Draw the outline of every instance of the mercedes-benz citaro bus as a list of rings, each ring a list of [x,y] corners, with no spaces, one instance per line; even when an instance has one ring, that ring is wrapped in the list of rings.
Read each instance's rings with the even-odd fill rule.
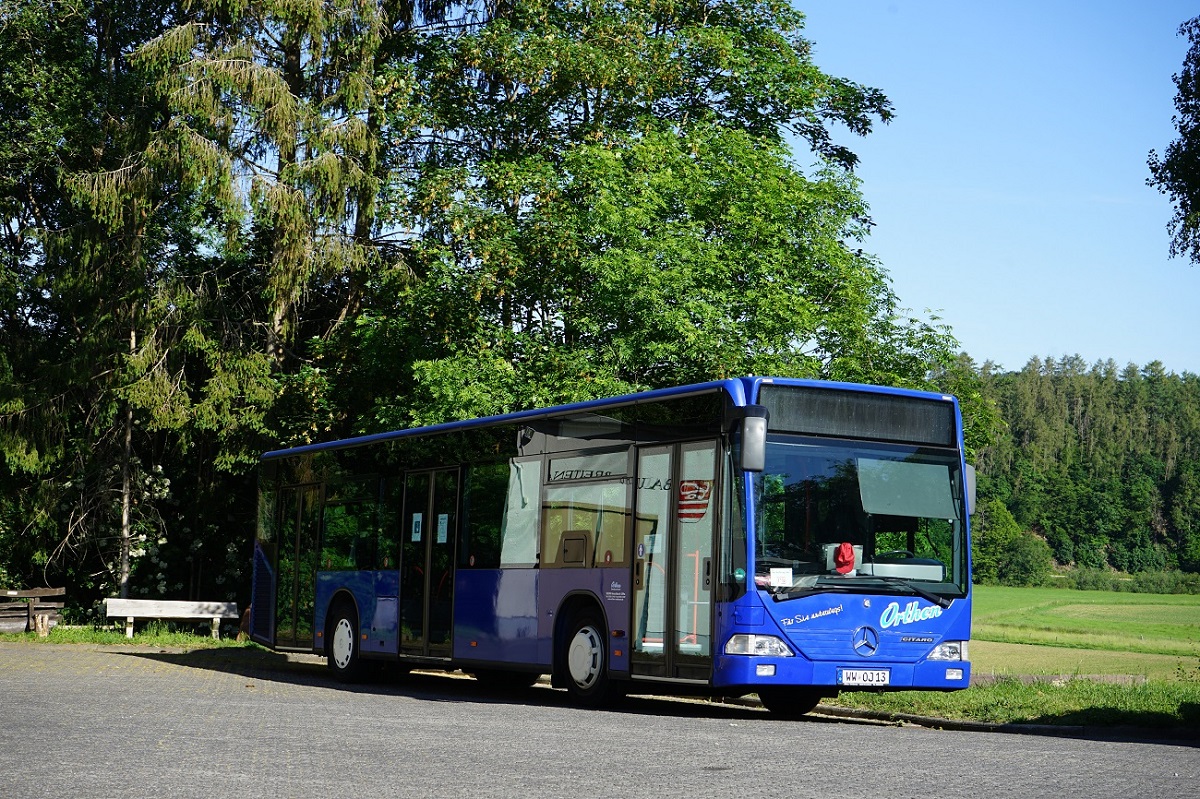
[[[303,446],[262,455],[258,523],[253,559],[252,639],[273,648],[322,654],[339,680],[357,680],[369,660],[400,667],[461,670],[497,684],[529,685],[545,674],[582,704],[601,707],[623,692],[722,696],[757,695],[771,712],[794,717],[844,690],[964,689],[970,681],[970,534],[975,472],[964,462],[961,413],[952,396],[901,389],[797,379],[747,377]]]

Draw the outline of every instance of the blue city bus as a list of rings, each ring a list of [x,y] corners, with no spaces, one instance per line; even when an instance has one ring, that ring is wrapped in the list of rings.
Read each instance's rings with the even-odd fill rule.
[[[747,377],[303,446],[262,455],[250,636],[268,647],[322,654],[338,680],[357,680],[370,660],[411,668],[461,670],[497,684],[530,684],[545,674],[583,705],[602,706],[623,692],[733,696],[757,694],[768,709],[785,717],[807,713],[822,699],[849,690],[953,690],[967,687],[971,597],[969,515],[973,504],[974,472],[964,461],[961,416],[956,398],[934,393],[812,380]]]

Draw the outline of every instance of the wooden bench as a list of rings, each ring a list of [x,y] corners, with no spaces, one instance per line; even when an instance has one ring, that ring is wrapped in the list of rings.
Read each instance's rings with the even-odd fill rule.
[[[63,607],[63,602],[48,602],[47,598],[58,597],[65,597],[65,588],[42,588],[24,590],[0,589],[0,632],[26,632],[37,631],[43,635],[60,622],[59,612]]]
[[[109,598],[105,600],[107,618],[125,617],[126,623],[126,636],[133,639],[134,620],[139,619],[187,620],[194,621],[211,621],[212,635],[213,639],[220,639],[219,630],[222,619],[238,619],[239,615],[236,602],[214,602],[163,600]]]

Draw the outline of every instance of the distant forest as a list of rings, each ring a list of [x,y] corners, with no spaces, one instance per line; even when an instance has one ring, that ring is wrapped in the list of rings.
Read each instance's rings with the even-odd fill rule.
[[[1087,569],[1114,569],[1129,573],[1175,570],[1200,573],[1200,375],[1168,373],[1160,362],[1121,368],[1111,361],[1089,364],[1076,355],[1060,359],[1032,359],[1018,372],[997,372],[990,363],[977,370],[983,399],[999,416],[991,441],[974,452],[979,476],[979,504],[975,520],[976,580],[1004,579],[1006,569],[1019,569],[1018,564],[1004,562],[996,543],[1022,541],[1026,557],[1037,559],[1037,547],[1044,540],[1055,563]]]

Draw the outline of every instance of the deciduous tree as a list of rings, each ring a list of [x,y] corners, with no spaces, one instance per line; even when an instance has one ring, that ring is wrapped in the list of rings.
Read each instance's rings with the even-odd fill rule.
[[[1186,37],[1190,45],[1180,72],[1173,77],[1176,88],[1174,123],[1178,136],[1161,155],[1156,151],[1150,151],[1148,162],[1151,176],[1146,183],[1169,197],[1174,207],[1174,214],[1168,224],[1171,256],[1187,257],[1193,264],[1200,262],[1200,16],[1181,24],[1178,35]]]
[[[880,92],[824,74],[812,63],[800,16],[784,2],[734,2],[637,5],[601,2],[537,2],[481,7],[474,23],[447,35],[416,66],[417,82],[429,92],[429,131],[411,143],[409,201],[393,207],[392,223],[410,232],[410,254],[422,278],[354,331],[368,360],[394,374],[396,353],[406,353],[411,384],[400,391],[380,385],[360,427],[428,422],[753,371],[926,386],[933,363],[949,363],[953,342],[946,329],[904,316],[882,269],[857,246],[867,230],[866,210],[850,167],[855,157],[829,133],[833,121],[862,133],[892,113]],[[784,146],[788,131],[806,141],[820,163],[806,172]]]

